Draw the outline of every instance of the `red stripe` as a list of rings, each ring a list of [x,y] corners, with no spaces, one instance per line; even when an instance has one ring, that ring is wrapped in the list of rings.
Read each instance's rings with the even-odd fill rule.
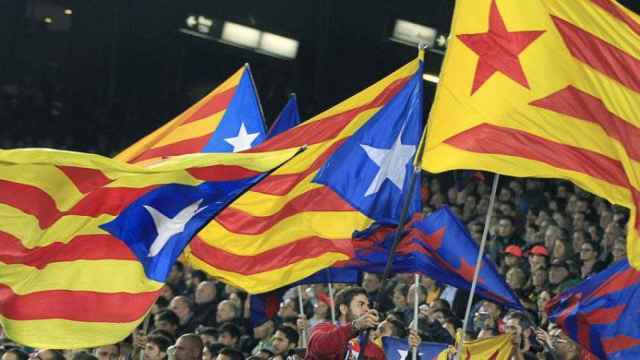
[[[602,73],[610,77],[631,89],[640,93],[640,61],[622,50],[570,23],[555,16],[551,16],[565,43],[574,57]]]
[[[612,338],[606,338],[601,340],[604,351],[608,354],[612,354],[632,347],[640,345],[640,339],[634,338],[627,336],[623,335],[619,335]]]
[[[362,112],[385,104],[402,89],[409,79],[408,77],[393,82],[388,86],[370,102],[364,105],[309,123],[304,123],[278,135],[245,152],[258,152],[282,149],[319,143],[333,138],[339,134],[347,124]]]
[[[636,22],[627,14],[618,7],[613,1],[609,0],[590,0],[595,4],[599,6],[603,9],[629,26],[636,34],[640,35],[640,24]]]
[[[596,298],[620,291],[621,291],[640,282],[640,273],[632,268],[630,268],[620,273],[616,274],[609,279],[602,286],[592,293],[591,297]]]
[[[42,247],[38,247],[31,249],[24,247],[18,239],[9,234],[0,231],[0,243],[2,243],[2,247],[0,247],[0,262],[7,264],[21,264],[41,269],[52,263],[81,260],[138,260],[123,242],[109,235],[79,235],[74,238],[68,243],[54,243]]]
[[[572,86],[569,86],[544,98],[531,103],[531,105],[536,106],[586,121],[600,125],[607,134],[621,143],[631,158],[640,161],[640,142],[636,141],[640,138],[640,129],[609,111],[601,99],[595,97]]]
[[[559,168],[583,173],[590,176],[622,187],[629,188],[629,184],[622,166],[618,161],[592,151],[561,143],[551,141],[524,131],[488,124],[483,124],[457,134],[445,141],[448,144],[467,151],[485,154],[509,155],[537,161]]]
[[[318,237],[309,237],[294,241],[285,245],[279,246],[256,255],[245,256],[233,254],[217,248],[203,242],[200,238],[196,238],[190,243],[192,254],[221,270],[248,276],[259,273],[279,269],[306,259],[313,259],[329,252],[342,253],[350,257],[354,257],[351,239],[332,240]]]
[[[0,180],[0,204],[5,204],[18,209],[25,213],[37,217],[41,228],[45,228],[49,226],[58,219],[61,215],[53,198],[46,192],[36,187],[20,183],[11,182],[4,180]]]
[[[204,104],[195,112],[182,122],[182,124],[186,124],[191,122],[196,121],[215,114],[227,108],[232,99],[236,92],[237,86],[235,86],[217,94],[210,99]]]
[[[210,133],[205,135],[180,141],[173,143],[150,149],[144,152],[129,162],[134,163],[153,158],[160,158],[170,156],[174,156],[192,153],[196,153],[200,152],[210,139],[212,134]]]
[[[67,166],[57,166],[75,185],[81,193],[86,193],[112,182],[112,179],[105,176],[103,172],[98,170],[87,168]]]
[[[622,304],[612,307],[604,308],[600,308],[586,314],[579,314],[587,323],[591,325],[610,324],[615,323],[619,318],[622,313],[626,308],[627,304]]]
[[[271,175],[266,178],[254,186],[250,191],[271,195],[281,196],[286,194],[301,181],[307,177],[307,176],[320,168],[324,163],[342,144],[347,139],[343,139],[334,143],[318,157],[314,161],[309,167],[300,173],[283,175]]]
[[[0,313],[7,318],[14,320],[31,320],[62,319],[85,322],[100,322],[117,323],[134,321],[142,317],[158,297],[159,291],[134,294],[122,292],[116,293],[100,293],[87,291],[54,290],[37,292],[25,295],[17,295],[6,285],[0,283]]]
[[[229,181],[242,179],[257,176],[260,172],[248,169],[240,166],[232,165],[216,165],[212,166],[186,169],[187,172],[196,179],[204,181]]]
[[[231,207],[226,209],[215,218],[225,229],[236,234],[255,235],[263,233],[279,223],[281,221],[295,215],[303,212],[320,211],[356,211],[334,192],[326,187],[320,187],[306,192],[287,202],[284,207],[277,212],[271,215],[262,217],[257,216],[253,216],[243,211]]]
[[[0,180],[0,202],[20,210],[37,218],[41,229],[47,229],[64,215],[74,215],[95,217],[102,214],[117,215],[120,211],[145,193],[158,187],[158,185],[149,186],[144,188],[101,188],[89,193],[78,202],[70,210],[62,212],[58,210],[56,204],[49,194],[34,186]]]

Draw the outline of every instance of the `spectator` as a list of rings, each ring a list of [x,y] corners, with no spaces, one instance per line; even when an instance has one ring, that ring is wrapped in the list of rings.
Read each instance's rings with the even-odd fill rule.
[[[237,321],[238,311],[233,303],[229,300],[223,300],[218,304],[216,316],[216,321],[218,325],[223,323]]]
[[[614,262],[616,262],[625,258],[626,258],[627,253],[626,246],[626,242],[624,238],[621,238],[615,241],[612,251],[612,257]]]
[[[167,357],[167,350],[172,343],[170,339],[164,336],[158,334],[148,335],[146,342],[144,350],[144,360],[165,360]]]
[[[254,338],[258,340],[258,344],[252,349],[251,354],[256,356],[263,348],[271,348],[272,344],[272,338],[275,329],[275,325],[273,320],[268,320],[260,325],[254,327],[253,332]]]
[[[365,290],[369,299],[373,302],[378,304],[378,308],[383,312],[389,311],[393,306],[390,297],[386,294],[382,288],[381,278],[381,274],[369,273],[365,273],[363,276],[362,286]]]
[[[217,300],[217,290],[216,283],[212,281],[202,281],[197,286],[195,292],[195,299],[194,322],[199,325],[210,326],[216,325]]]
[[[80,352],[75,352],[72,356],[71,360],[97,360],[98,358],[92,354],[86,351],[78,351]]]
[[[218,343],[219,343],[227,347],[234,348],[239,348],[239,343],[240,337],[242,333],[238,326],[232,323],[223,323],[218,329]]]
[[[591,275],[597,273],[601,271],[605,268],[605,264],[602,261],[598,260],[601,252],[600,247],[597,242],[585,241],[582,245],[580,251],[580,257],[581,267],[580,271],[582,279],[585,279]]]
[[[173,311],[177,316],[179,320],[179,325],[176,331],[176,335],[180,336],[184,334],[194,332],[197,325],[194,321],[194,312],[193,314],[194,304],[188,297],[184,296],[175,296],[171,301],[169,305],[169,309]]]
[[[61,350],[45,349],[41,349],[37,351],[36,351],[34,357],[39,359],[40,360],[66,360],[64,355]]]
[[[201,326],[199,326],[196,330],[196,334],[198,334],[201,338],[205,347],[209,346],[214,343],[217,339],[219,334],[217,329],[213,327]]]
[[[508,245],[504,250],[504,256],[503,263],[500,270],[501,274],[506,274],[511,268],[520,267],[522,264],[522,259],[523,253],[521,247],[517,245]]]
[[[299,337],[298,333],[295,329],[288,326],[279,326],[275,332],[272,341],[272,349],[275,356],[283,356],[293,349],[297,347]]]
[[[98,347],[94,349],[93,354],[95,356],[100,360],[115,360],[119,358],[120,352],[119,346],[115,344],[110,345],[105,345]]]
[[[216,358],[216,360],[243,360],[245,359],[243,354],[239,351],[231,348],[223,348],[219,353]]]
[[[191,333],[189,334],[185,334],[179,337],[174,346],[175,350],[175,360],[201,360],[202,356],[203,348],[203,344],[199,336],[195,334]]]
[[[547,268],[547,261],[549,254],[547,250],[544,246],[540,245],[534,245],[529,251],[529,259],[528,257],[531,272],[541,268]]]
[[[336,294],[336,312],[339,316],[339,325],[334,325],[329,322],[319,324],[314,328],[309,341],[306,359],[310,360],[321,359],[328,359],[342,360],[349,354],[353,354],[353,344],[349,341],[355,338],[363,331],[376,327],[379,319],[377,311],[368,309],[369,299],[364,288],[356,287],[344,288]],[[376,359],[384,359],[384,354],[380,348],[371,342],[367,342],[363,347],[364,355]]]
[[[164,310],[155,315],[154,320],[155,328],[160,330],[165,331],[170,334],[175,339],[179,323],[179,319],[177,315],[173,311],[169,310]]]
[[[28,360],[30,355],[26,352],[22,350],[17,348],[13,348],[8,350],[2,354],[1,360]]]
[[[549,282],[552,287],[552,293],[556,295],[565,290],[576,285],[579,281],[579,279],[572,277],[572,268],[570,264],[566,261],[558,260],[554,260],[551,264],[549,271]]]

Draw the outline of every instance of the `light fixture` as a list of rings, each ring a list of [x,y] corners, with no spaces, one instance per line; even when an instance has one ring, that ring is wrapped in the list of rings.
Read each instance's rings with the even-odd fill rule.
[[[52,18],[50,17],[45,17],[43,20],[45,23],[50,24],[53,22]]]
[[[229,43],[245,47],[253,48],[257,48],[260,42],[261,34],[259,30],[243,25],[242,25],[228,21],[224,23],[221,36],[221,40]]]
[[[437,30],[433,28],[423,25],[400,19],[398,19],[395,24],[391,38],[391,40],[408,45],[415,46],[422,44],[429,46],[433,44],[437,35]]]
[[[423,79],[426,81],[437,84],[439,83],[439,77],[435,75],[431,74],[423,74]]]
[[[294,59],[296,56],[298,50],[299,42],[293,39],[267,32],[263,32],[259,44],[258,49],[266,53],[290,59]]]
[[[67,8],[67,9],[64,10],[64,14],[67,15],[72,15],[73,13],[72,9]]]

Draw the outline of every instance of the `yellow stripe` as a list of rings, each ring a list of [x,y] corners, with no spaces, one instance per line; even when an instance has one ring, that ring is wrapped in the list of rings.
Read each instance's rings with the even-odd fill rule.
[[[288,284],[302,279],[318,271],[329,267],[339,261],[348,259],[344,254],[336,253],[326,253],[316,258],[303,260],[281,268],[248,276],[232,272],[223,271],[200,259],[192,254],[188,254],[187,261],[202,270],[226,283],[239,288],[246,289],[253,294],[274,290],[284,284]]]
[[[156,130],[141,139],[114,157],[116,159],[124,162],[128,162],[142,154],[163,138],[172,132],[176,128],[182,124],[185,119],[189,118],[192,114],[196,112],[213,97],[222,92],[238,84],[244,70],[244,66],[238,70],[228,79],[206,96],[179,115]]]
[[[371,220],[359,212],[353,211],[345,212],[301,212],[287,218],[276,224],[268,230],[258,235],[246,235],[229,232],[217,222],[213,221],[198,234],[203,241],[225,251],[235,254],[248,256],[262,253],[273,248],[287,244],[293,241],[307,237],[316,236],[329,239],[350,239],[354,230],[363,229],[371,224]]]
[[[41,270],[36,268],[20,264],[4,264],[0,262],[2,269],[0,273],[0,283],[9,286],[17,295],[24,295],[41,291],[59,290],[82,291],[90,291],[102,293],[128,293],[132,294],[159,290],[164,284],[146,278],[141,262],[133,260],[78,260],[66,262],[56,262],[50,264]]]
[[[126,323],[96,323],[57,319],[20,321],[8,319],[0,315],[0,324],[9,338],[21,344],[35,348],[71,349],[96,347],[101,345],[117,343],[129,335],[144,318],[144,316],[135,321]]]
[[[226,109],[217,113],[199,120],[182,125],[178,127],[172,132],[155,144],[152,148],[156,148],[182,141],[204,136],[213,133],[217,128],[222,118],[226,112]]]
[[[343,101],[331,108],[302,123],[303,124],[323,120],[323,119],[358,107],[368,103],[374,99],[391,84],[395,81],[412,76],[417,71],[419,64],[418,58],[416,58],[391,74],[360,92]]]
[[[312,183],[309,181],[303,181],[293,188],[290,192],[283,196],[271,195],[249,191],[243,195],[240,199],[234,201],[230,207],[247,213],[253,216],[262,217],[272,215],[280,211],[294,198],[312,190],[322,187],[324,185]],[[307,178],[313,179],[318,172],[312,172]]]
[[[637,44],[640,42],[640,36],[636,33],[623,22],[598,6],[588,1],[544,0],[551,14],[561,18],[590,33],[601,39],[622,50],[640,60],[640,49]]]
[[[67,210],[73,206],[83,195],[63,172],[58,168],[54,166],[30,165],[23,165],[5,166],[0,162],[0,180],[4,180],[33,186],[47,193],[52,198],[56,205],[57,209],[62,211]]]
[[[20,239],[23,245],[28,248],[33,248],[39,246],[44,246],[56,242],[67,243],[76,236],[81,235],[107,234],[107,232],[97,227],[114,219],[114,216],[106,214],[95,217],[71,215],[62,217],[47,229],[41,229],[37,220],[34,216],[28,215],[17,209],[0,203],[0,217],[4,220],[0,222],[0,230]]]
[[[471,169],[488,171],[516,177],[533,177],[563,179],[571,181],[586,190],[606,198],[613,203],[628,207],[631,205],[631,196],[628,189],[616,186],[604,181],[596,179],[582,173],[558,168],[536,161],[513,156],[490,154],[480,154],[462,150],[444,143],[428,148],[424,155],[423,168],[430,172],[437,173],[457,169]],[[439,159],[434,161],[431,159]]]

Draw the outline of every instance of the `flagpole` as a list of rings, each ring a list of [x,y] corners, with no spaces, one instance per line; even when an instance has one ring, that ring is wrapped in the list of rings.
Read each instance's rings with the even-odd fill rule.
[[[330,281],[328,284],[328,288],[329,292],[330,302],[329,306],[331,314],[331,319],[333,324],[337,324],[336,319],[336,314],[334,306],[334,296],[332,284]]]
[[[255,83],[249,63],[245,63],[244,66],[246,70],[248,70],[249,75],[256,99],[258,106],[262,119],[262,123],[263,127],[265,130],[265,134],[267,133],[266,120],[262,106],[260,96],[259,98],[258,90]]]
[[[476,261],[476,264],[473,279],[470,292],[467,303],[462,331],[462,337],[459,344],[458,344],[457,359],[461,359],[462,345],[464,341],[464,335],[468,325],[473,299],[477,284],[480,270],[482,263],[484,251],[492,217],[493,210],[500,174],[495,174],[494,177],[489,204],[486,216],[480,247]]]
[[[304,310],[303,308],[304,304],[303,302],[302,287],[300,284],[297,288],[298,292],[299,310],[299,315],[304,315]],[[301,334],[302,344],[305,349],[307,345],[306,332],[306,321],[305,323],[305,327],[301,330]]]
[[[379,307],[383,299],[385,286],[391,272],[393,261],[407,217],[410,204],[417,179],[421,174],[421,166],[422,152],[421,150],[424,146],[423,138],[425,140],[426,126],[421,141],[417,147],[413,162],[414,170],[409,182],[409,186],[403,196],[403,204],[399,218],[397,229],[394,233],[394,236],[388,259],[387,259],[381,281],[381,289],[378,294],[376,301],[375,306]],[[361,346],[361,351],[358,356],[358,360],[364,359],[364,354],[369,335],[369,329],[366,329],[364,335],[364,342]],[[419,59],[422,61],[424,57],[424,45],[421,43],[418,47],[419,51]]]
[[[419,299],[420,274],[416,273],[414,276],[414,310],[413,308],[414,316],[413,327],[416,332],[418,332],[418,313],[419,303],[418,305]],[[417,347],[412,349],[412,360],[417,360],[417,356],[418,352]]]

